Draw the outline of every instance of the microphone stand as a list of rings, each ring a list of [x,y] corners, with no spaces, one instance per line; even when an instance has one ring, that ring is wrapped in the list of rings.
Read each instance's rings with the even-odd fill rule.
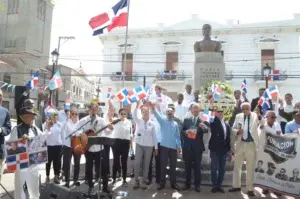
[[[92,121],[90,120],[88,121],[81,126],[73,132],[68,136],[64,139],[67,139],[72,136],[79,130]]]

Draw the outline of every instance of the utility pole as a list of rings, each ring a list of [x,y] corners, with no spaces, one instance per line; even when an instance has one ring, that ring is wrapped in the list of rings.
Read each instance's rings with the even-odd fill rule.
[[[144,76],[143,79],[143,86],[146,87],[146,76]]]
[[[99,100],[101,89],[100,88],[101,82],[101,78],[99,78],[98,82],[95,83],[98,85],[96,90],[97,94],[97,99]]]

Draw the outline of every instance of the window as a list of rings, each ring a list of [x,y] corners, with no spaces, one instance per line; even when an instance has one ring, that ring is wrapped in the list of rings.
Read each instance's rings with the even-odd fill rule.
[[[3,77],[3,82],[6,83],[11,84],[11,76],[8,74],[4,74]]]
[[[43,0],[38,0],[37,11],[37,18],[43,21],[45,21],[46,7],[46,2]]]
[[[166,65],[165,70],[168,71],[177,71],[178,67],[178,52],[167,52],[166,55]]]
[[[9,0],[8,3],[7,13],[8,15],[13,14],[18,14],[19,5],[19,1],[21,0]]]
[[[133,67],[133,54],[131,53],[127,53],[126,56],[126,67],[124,70],[124,65],[125,55],[123,52],[122,57],[122,71],[124,71],[126,76],[125,79],[125,80],[130,81],[132,81],[133,77],[132,79]]]
[[[273,70],[275,67],[275,53],[273,49],[269,49],[267,50],[261,50],[261,68],[262,68],[268,64]]]

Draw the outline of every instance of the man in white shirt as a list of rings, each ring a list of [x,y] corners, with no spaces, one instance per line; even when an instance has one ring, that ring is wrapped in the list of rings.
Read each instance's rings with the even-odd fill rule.
[[[93,179],[93,171],[94,163],[95,161],[96,181],[99,180],[100,175],[99,171],[100,165],[100,157],[102,157],[103,158],[101,163],[101,175],[103,186],[103,187],[102,191],[108,193],[110,192],[108,188],[108,172],[109,168],[106,167],[105,161],[109,161],[109,157],[105,157],[104,149],[103,146],[97,145],[92,145],[86,152],[86,172],[87,176],[86,176],[88,183],[89,188],[88,195],[91,195],[93,192],[93,186],[94,188]],[[90,106],[90,114],[79,121],[76,127],[76,129],[80,128],[83,124],[84,125],[81,130],[84,133],[90,130],[94,131],[95,132],[101,129],[105,126],[105,123],[103,119],[97,116],[97,115],[99,108],[97,104],[93,102]],[[113,129],[112,124],[107,127],[111,130]],[[84,124],[89,121],[91,121],[85,125]]]
[[[193,93],[192,92],[192,86],[188,84],[185,86],[184,100],[183,98],[183,105],[188,107],[190,103],[195,101],[195,97]]]
[[[180,92],[177,96],[177,102],[175,104],[175,117],[176,117],[183,121],[187,112],[188,112],[188,107],[184,105],[183,106],[184,95],[181,93]]]

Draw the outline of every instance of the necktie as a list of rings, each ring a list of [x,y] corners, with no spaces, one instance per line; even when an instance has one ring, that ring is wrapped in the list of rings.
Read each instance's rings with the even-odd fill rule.
[[[248,136],[248,134],[249,128],[248,130],[249,124],[249,116],[245,116],[244,124],[244,128],[242,129],[244,130],[243,135],[243,139],[246,140],[247,140]]]
[[[193,117],[193,126],[196,126],[196,117]]]

